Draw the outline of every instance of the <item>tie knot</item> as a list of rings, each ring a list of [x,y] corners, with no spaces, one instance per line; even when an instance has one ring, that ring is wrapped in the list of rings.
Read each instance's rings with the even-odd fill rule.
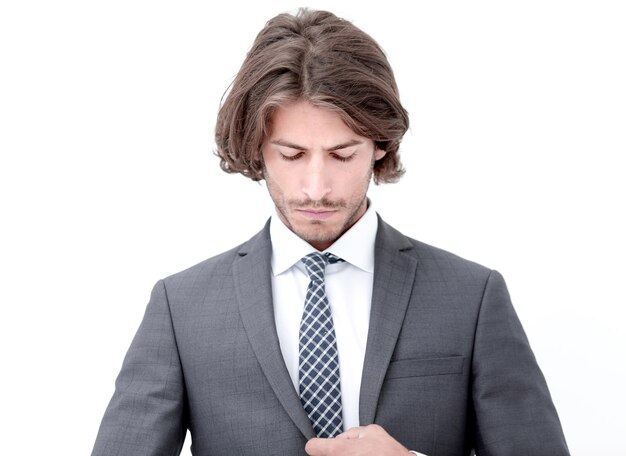
[[[312,252],[301,259],[306,269],[310,279],[313,281],[323,281],[324,279],[325,268],[328,263],[332,264],[345,261],[344,260],[330,253]]]

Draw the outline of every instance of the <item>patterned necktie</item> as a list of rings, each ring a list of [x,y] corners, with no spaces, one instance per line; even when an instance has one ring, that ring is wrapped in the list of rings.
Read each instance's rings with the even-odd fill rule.
[[[307,291],[304,310],[300,326],[299,339],[299,386],[301,402],[310,419],[317,436],[327,438],[336,436],[343,431],[342,409],[338,355],[334,326],[330,308],[326,294],[324,281],[326,264],[344,261],[331,254],[315,252],[306,256],[302,259],[310,279]]]

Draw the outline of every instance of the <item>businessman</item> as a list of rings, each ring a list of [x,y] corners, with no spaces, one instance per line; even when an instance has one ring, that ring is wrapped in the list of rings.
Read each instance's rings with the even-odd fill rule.
[[[409,123],[389,63],[377,42],[352,24],[327,12],[300,10],[296,15],[282,14],[270,20],[258,35],[220,108],[216,129],[217,152],[223,170],[265,182],[276,211],[259,234],[235,248],[156,283],[143,320],[124,361],[94,447],[93,455],[179,455],[188,428],[191,432],[194,455],[427,455],[431,456],[486,455],[568,455],[568,449],[548,389],[509,298],[504,280],[498,273],[401,234],[378,216],[366,194],[370,183],[396,182],[403,174],[398,149]],[[406,211],[419,211],[407,198]]]

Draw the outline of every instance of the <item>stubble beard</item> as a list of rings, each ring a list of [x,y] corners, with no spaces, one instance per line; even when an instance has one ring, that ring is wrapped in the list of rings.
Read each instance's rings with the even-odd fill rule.
[[[268,191],[274,203],[280,218],[287,227],[300,238],[315,247],[324,246],[323,250],[334,243],[338,239],[358,221],[367,209],[367,191],[372,174],[371,168],[363,183],[364,192],[357,204],[350,204],[344,199],[333,201],[326,198],[316,201],[308,199],[300,200],[285,200],[282,194],[275,187],[271,179],[266,175],[265,179]],[[288,214],[295,212],[298,208],[317,209],[323,210],[352,209],[350,213],[339,227],[335,229],[325,229],[326,222],[322,220],[311,220],[306,222],[306,226],[301,229],[294,226]]]
[[[364,195],[360,202],[351,212],[342,225],[334,229],[330,227],[326,227],[326,222],[321,220],[313,220],[307,221],[305,226],[301,228],[293,225],[287,215],[287,211],[284,204],[275,204],[280,217],[287,227],[299,237],[314,246],[327,245],[331,245],[340,237],[352,226],[356,223],[361,216],[362,209],[366,203],[366,196]],[[309,201],[291,201],[287,202],[288,207],[303,207],[319,209],[344,208],[348,207],[347,203],[343,200],[335,201],[332,205],[324,204],[324,199],[318,205],[313,204]]]

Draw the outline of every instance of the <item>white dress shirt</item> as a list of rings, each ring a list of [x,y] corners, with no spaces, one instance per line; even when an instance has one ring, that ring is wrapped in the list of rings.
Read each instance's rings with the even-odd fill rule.
[[[370,204],[365,214],[327,250],[346,261],[341,263],[327,264],[325,284],[336,333],[342,398],[344,431],[359,424],[359,396],[369,323],[373,283],[375,238],[378,226],[377,216]],[[282,354],[295,388],[299,393],[299,329],[302,316],[307,288],[310,280],[301,259],[308,254],[317,250],[286,227],[276,214],[270,221],[270,233],[272,244],[272,286],[275,321]]]

